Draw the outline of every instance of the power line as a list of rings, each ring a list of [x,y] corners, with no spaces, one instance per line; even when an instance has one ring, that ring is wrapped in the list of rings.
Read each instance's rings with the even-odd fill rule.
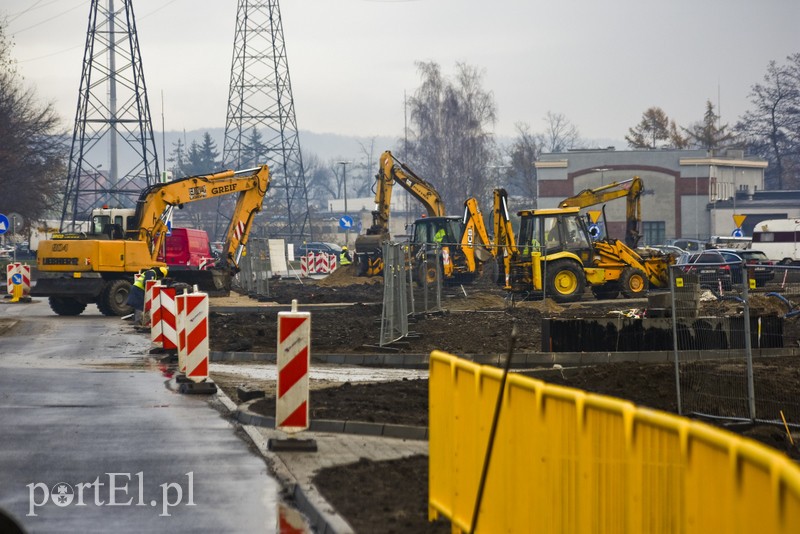
[[[59,51],[27,59],[17,60],[18,63],[25,63],[47,58],[65,53],[83,47],[83,44],[79,44]],[[152,15],[165,8],[177,1],[178,0],[170,0],[170,1],[138,18],[139,21],[151,15]],[[70,11],[74,10],[76,8],[72,8],[68,10],[48,19],[41,21],[38,23],[25,29],[15,32],[15,34],[37,26],[65,14]],[[39,7],[44,7],[58,0],[50,0],[52,1]],[[27,10],[20,13],[20,15],[33,9],[35,5]]]
[[[43,1],[41,0],[37,0],[33,5],[27,8],[20,12],[10,15],[8,22],[12,22],[21,16],[35,9],[37,5]],[[58,0],[51,0],[50,4],[51,3]]]
[[[78,4],[73,7],[68,9],[49,18],[40,21],[32,25],[17,31],[12,34],[15,36],[29,30],[37,27],[45,23],[57,18],[78,8],[88,3],[84,0]]]

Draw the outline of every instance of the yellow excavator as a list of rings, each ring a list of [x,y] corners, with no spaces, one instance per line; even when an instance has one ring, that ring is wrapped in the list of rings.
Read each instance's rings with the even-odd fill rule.
[[[193,284],[198,282],[198,277],[208,278],[209,285],[221,291],[229,291],[232,277],[238,272],[240,259],[248,238],[256,213],[260,211],[270,184],[269,168],[265,165],[258,168],[236,171],[230,170],[215,174],[189,177],[150,186],[141,193],[132,219],[133,225],[125,231],[120,225],[111,224],[86,234],[61,234],[59,238],[40,242],[37,258],[38,279],[31,291],[32,296],[48,297],[51,309],[59,315],[80,315],[89,303],[95,303],[103,315],[126,315],[132,311],[126,303],[134,274],[144,269],[167,266],[157,259],[168,230],[168,222],[175,207],[182,208],[184,204],[234,194],[238,197],[227,233],[223,254],[214,267],[206,271],[176,271],[170,274],[171,278]]]
[[[396,182],[424,205],[427,215],[413,222],[411,247],[415,258],[424,250],[430,256],[433,252],[435,244],[441,245],[443,279],[465,284],[482,273],[492,255],[483,217],[476,199],[470,198],[464,204],[464,216],[446,216],[445,205],[434,186],[417,175],[407,166],[396,159],[390,151],[385,151],[380,158],[380,167],[376,179],[375,201],[377,208],[373,213],[373,222],[364,235],[359,235],[355,241],[355,262],[358,276],[374,276],[383,273],[382,245],[390,239],[389,224],[392,188]],[[415,261],[417,280],[434,281],[437,271],[435,261]]]
[[[504,271],[503,284],[506,289],[517,292],[541,292],[559,302],[570,302],[580,300],[588,284],[597,299],[616,298],[620,293],[629,298],[643,297],[648,287],[665,287],[668,282],[668,269],[671,259],[667,256],[659,254],[643,256],[634,248],[639,239],[639,199],[642,189],[642,181],[636,177],[624,182],[619,182],[594,190],[586,190],[561,202],[557,209],[520,210],[521,221],[518,241],[514,236],[509,218],[506,192],[501,189],[495,190],[495,248],[504,254]],[[626,238],[630,245],[608,237],[602,238],[579,213],[581,208],[623,197],[628,201]]]

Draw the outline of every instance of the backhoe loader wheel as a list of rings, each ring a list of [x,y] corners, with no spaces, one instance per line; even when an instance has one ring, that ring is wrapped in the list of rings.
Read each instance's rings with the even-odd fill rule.
[[[102,314],[108,316],[124,316],[133,313],[133,308],[126,304],[129,293],[131,289],[131,283],[126,280],[113,280],[107,282],[97,301],[97,307]]]
[[[421,287],[436,285],[438,275],[437,268],[435,261],[429,261],[420,265],[417,270],[417,284]]]
[[[575,262],[570,260],[558,260],[546,266],[547,274],[546,292],[548,297],[559,303],[575,302],[580,300],[585,290],[585,277],[582,267]]]
[[[649,286],[649,281],[645,273],[639,269],[627,268],[623,272],[620,278],[620,285],[622,293],[626,298],[639,298],[644,297]]]
[[[57,314],[63,316],[76,316],[81,314],[88,304],[80,302],[73,298],[67,297],[49,297],[49,304],[52,310]]]

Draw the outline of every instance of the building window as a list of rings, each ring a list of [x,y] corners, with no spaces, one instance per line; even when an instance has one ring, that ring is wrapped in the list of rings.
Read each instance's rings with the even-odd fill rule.
[[[641,245],[656,245],[665,243],[666,239],[665,233],[666,231],[666,223],[663,221],[652,221],[648,222],[643,222],[642,227],[643,237]]]

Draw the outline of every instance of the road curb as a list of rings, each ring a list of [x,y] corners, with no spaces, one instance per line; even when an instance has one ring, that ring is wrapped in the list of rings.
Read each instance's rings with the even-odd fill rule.
[[[294,500],[296,508],[306,516],[315,532],[323,534],[353,534],[355,530],[336,511],[313,486],[303,487],[290,471],[279,455],[269,450],[266,439],[259,432],[256,426],[264,426],[244,422],[238,418],[239,409],[235,402],[226,395],[222,389],[218,388],[217,399],[232,417],[242,424],[242,428],[261,454],[268,462],[271,471],[284,489]]]
[[[629,362],[648,363],[668,363],[674,361],[674,351],[664,351],[594,352],[566,352],[562,353],[540,352],[514,353],[511,369],[525,369],[533,367],[550,366],[557,364],[564,366],[586,366],[604,363]],[[366,353],[346,354],[342,353],[320,354],[315,353],[311,359],[315,362],[333,364],[409,369],[427,369],[429,365],[429,354],[411,353],[402,354],[394,353]],[[213,363],[246,362],[276,363],[276,353],[211,351],[209,358]],[[501,367],[505,365],[505,354],[466,354],[459,357],[478,364]],[[753,349],[754,356],[793,356],[800,355],[800,347],[788,347],[769,349]]]
[[[388,424],[346,420],[337,420],[311,419],[308,431],[315,432],[341,433],[425,441],[428,440],[428,428],[410,425]],[[241,424],[270,428],[275,428],[275,418],[258,414],[249,410],[249,405],[261,399],[255,399],[236,407],[233,415]]]

